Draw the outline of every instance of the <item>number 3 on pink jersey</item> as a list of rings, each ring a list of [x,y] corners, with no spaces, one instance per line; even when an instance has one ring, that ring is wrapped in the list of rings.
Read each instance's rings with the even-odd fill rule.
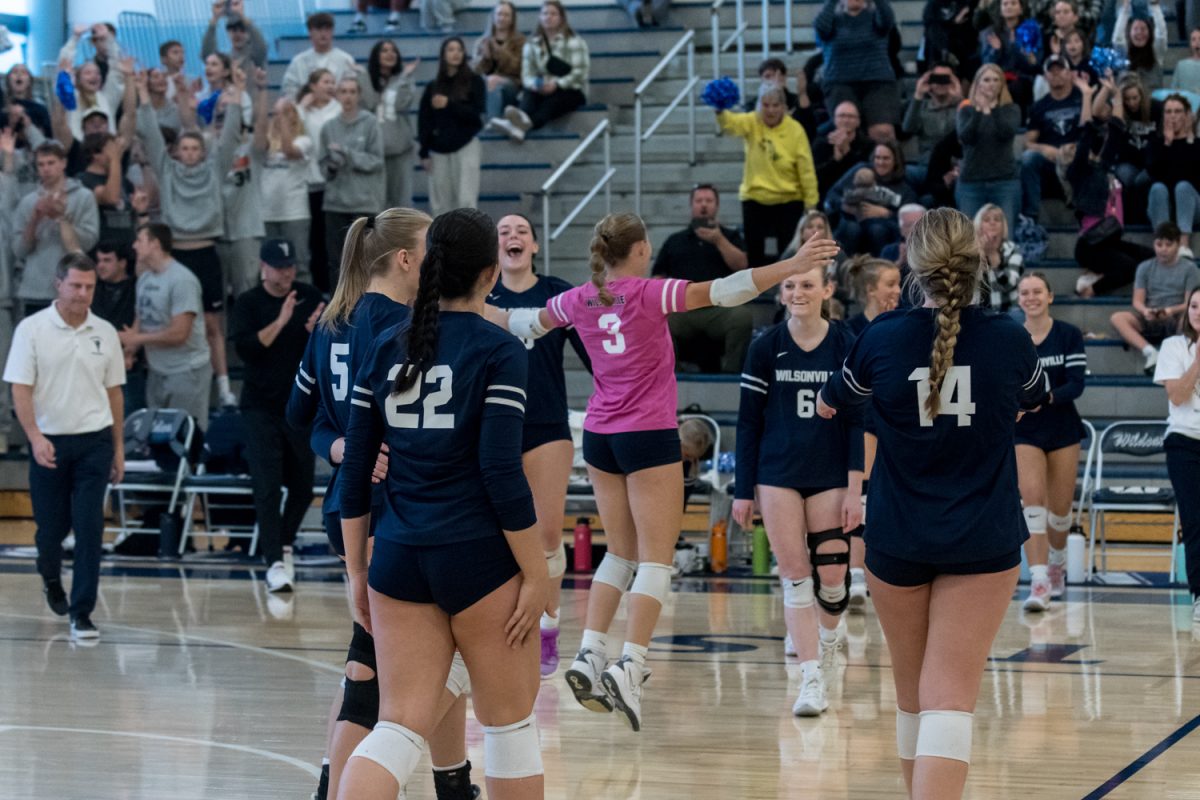
[[[624,334],[620,333],[621,319],[616,313],[605,313],[598,320],[599,327],[610,336],[601,341],[606,354],[620,354],[625,352],[626,347]]]

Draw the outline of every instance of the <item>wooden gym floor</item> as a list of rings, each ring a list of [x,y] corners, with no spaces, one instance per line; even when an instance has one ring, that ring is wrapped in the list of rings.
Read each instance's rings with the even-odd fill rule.
[[[247,798],[308,800],[322,753],[326,714],[348,640],[349,620],[343,585],[335,569],[303,569],[295,596],[267,598],[260,571],[238,566],[161,567],[153,563],[108,563],[102,576],[100,604],[93,618],[103,633],[95,647],[71,645],[65,621],[47,611],[30,561],[1,558],[0,580],[0,797],[65,800]],[[560,676],[543,683],[537,706],[550,798],[675,798],[809,798],[857,800],[903,797],[894,755],[894,697],[887,655],[874,613],[850,619],[850,640],[832,679],[831,710],[821,718],[803,721],[789,714],[799,678],[797,664],[782,655],[783,624],[778,589],[769,581],[689,578],[676,582],[651,652],[652,677],[646,687],[643,733],[633,734],[617,718],[595,715],[575,706]],[[1150,588],[1072,587],[1067,598],[1036,622],[1026,621],[1015,601],[996,643],[980,696],[968,797],[993,799],[1200,798],[1200,673],[1200,630],[1193,633],[1186,593]],[[569,580],[564,594],[562,655],[577,647],[587,582]],[[411,800],[433,798],[426,760],[408,788]],[[467,733],[476,777],[482,778],[482,734],[472,719]]]

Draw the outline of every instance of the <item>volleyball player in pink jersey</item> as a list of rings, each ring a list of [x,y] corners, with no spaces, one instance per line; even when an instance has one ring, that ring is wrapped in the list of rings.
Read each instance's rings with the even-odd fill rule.
[[[593,578],[581,648],[565,678],[576,698],[585,708],[603,713],[617,708],[635,732],[641,728],[641,686],[650,674],[645,664],[648,646],[670,586],[672,557],[682,521],[683,491],[673,348],[666,315],[716,305],[742,305],[793,274],[826,267],[839,250],[831,239],[809,240],[792,259],[702,283],[646,278],[652,251],[642,219],[631,213],[607,215],[595,227],[591,245],[592,282],[550,298],[545,309],[516,309],[501,320],[494,313],[488,317],[505,324],[519,337],[537,337],[551,328],[574,325],[592,361],[595,389],[589,401],[584,428],[584,455],[609,547]],[[619,661],[608,666],[607,633],[624,592],[630,596],[626,639]]]

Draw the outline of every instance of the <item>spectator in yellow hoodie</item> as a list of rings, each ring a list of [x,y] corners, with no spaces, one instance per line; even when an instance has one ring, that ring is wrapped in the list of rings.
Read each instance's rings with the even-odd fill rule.
[[[721,131],[745,138],[745,165],[739,195],[743,208],[744,238],[751,267],[771,263],[790,239],[804,211],[818,206],[818,186],[810,145],[803,127],[788,115],[785,96],[782,89],[774,87],[763,92],[756,111],[742,113],[721,110],[717,116]],[[768,238],[774,240],[771,257],[765,252]]]

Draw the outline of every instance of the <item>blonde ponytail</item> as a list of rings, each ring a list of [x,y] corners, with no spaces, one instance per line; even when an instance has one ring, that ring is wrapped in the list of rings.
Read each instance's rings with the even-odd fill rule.
[[[590,255],[591,281],[597,288],[600,301],[605,306],[613,306],[614,298],[606,282],[606,269],[629,257],[631,251],[634,245],[647,239],[646,227],[640,217],[632,213],[608,214],[595,225],[590,245]]]

